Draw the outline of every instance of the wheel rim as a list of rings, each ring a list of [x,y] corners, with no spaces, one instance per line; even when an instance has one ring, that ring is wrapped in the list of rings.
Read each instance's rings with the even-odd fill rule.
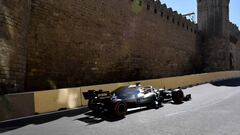
[[[124,104],[120,104],[118,108],[119,111],[117,111],[121,114],[124,114],[125,112],[125,105]]]
[[[127,114],[126,113],[126,105],[123,103],[117,103],[115,107],[115,113],[120,116]]]
[[[158,107],[159,105],[158,101],[155,101],[156,106]]]

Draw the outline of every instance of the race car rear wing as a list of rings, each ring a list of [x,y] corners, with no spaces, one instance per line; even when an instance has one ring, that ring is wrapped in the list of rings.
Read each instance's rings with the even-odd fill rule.
[[[94,90],[88,90],[88,92],[83,92],[83,95],[85,99],[102,99],[111,98],[111,93],[109,91],[105,91],[99,90],[98,91]]]

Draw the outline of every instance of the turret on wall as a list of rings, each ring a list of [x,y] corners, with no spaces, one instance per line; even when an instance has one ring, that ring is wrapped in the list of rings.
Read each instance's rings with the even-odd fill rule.
[[[229,34],[229,30],[228,26],[229,22],[229,0],[197,0],[198,8],[198,28],[200,32],[202,37],[203,57],[203,61],[204,71],[208,72],[213,71],[217,71],[226,70],[230,69],[231,65],[230,58],[230,51]]]
[[[24,91],[24,85],[26,65],[26,36],[29,17],[31,8],[30,4],[31,4],[30,0],[17,0],[19,1],[11,0],[1,0],[0,3],[0,94],[19,91]]]

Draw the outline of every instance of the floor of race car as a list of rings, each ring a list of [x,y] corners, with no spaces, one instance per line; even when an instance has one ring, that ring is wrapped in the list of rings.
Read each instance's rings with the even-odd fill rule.
[[[34,118],[26,120],[4,123],[0,123],[0,134],[3,135],[240,135],[240,79],[235,79],[233,80],[225,81],[220,83],[210,84],[206,84],[190,88],[183,91],[187,94],[192,94],[192,100],[179,105],[169,103],[163,105],[165,106],[156,110],[152,109],[148,110],[144,108],[135,109],[128,111],[128,115],[123,119],[117,119],[105,116],[103,118],[95,116],[85,108],[85,111],[74,110],[67,112],[63,115],[59,114],[55,115],[51,114],[43,116],[38,116],[41,118]]]

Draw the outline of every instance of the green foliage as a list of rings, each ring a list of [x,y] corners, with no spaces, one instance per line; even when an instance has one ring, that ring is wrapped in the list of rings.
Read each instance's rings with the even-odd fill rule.
[[[132,5],[132,11],[136,14],[138,14],[142,11],[143,7],[143,0],[133,0]]]

